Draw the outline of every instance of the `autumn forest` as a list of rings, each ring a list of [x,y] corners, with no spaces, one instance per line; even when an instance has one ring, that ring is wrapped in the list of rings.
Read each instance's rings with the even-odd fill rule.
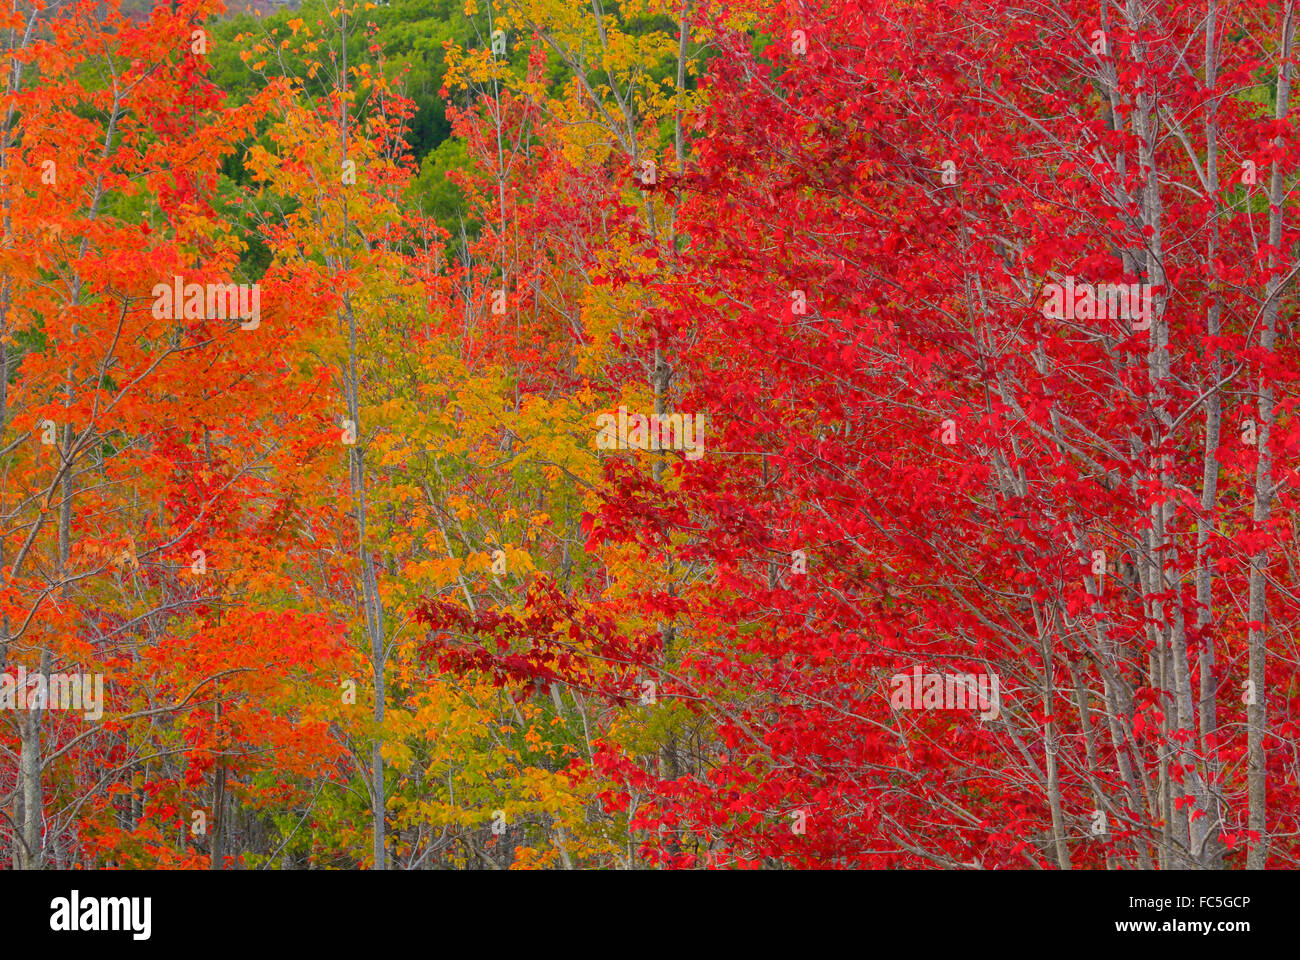
[[[1300,199],[1296,0],[377,0],[232,1],[11,0],[0,28],[0,869],[215,870],[1263,870],[1300,866]]]

